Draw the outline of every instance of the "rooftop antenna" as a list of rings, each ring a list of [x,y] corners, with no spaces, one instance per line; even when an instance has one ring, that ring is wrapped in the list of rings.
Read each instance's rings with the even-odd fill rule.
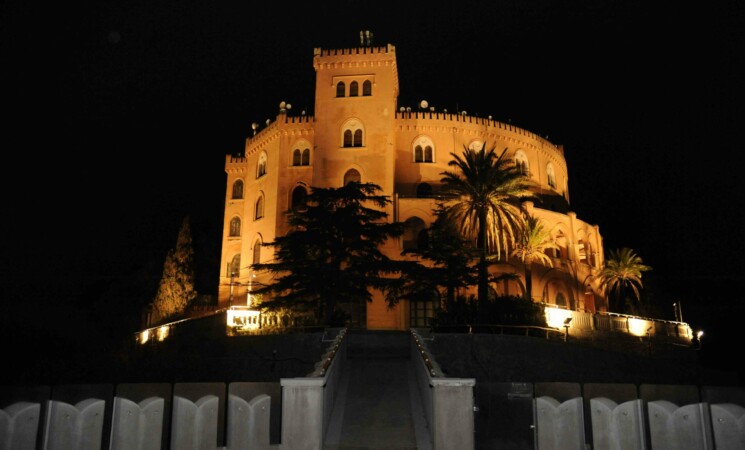
[[[259,127],[258,123],[254,122],[251,125],[251,127],[253,131],[253,135],[255,136],[257,132],[258,127]]]

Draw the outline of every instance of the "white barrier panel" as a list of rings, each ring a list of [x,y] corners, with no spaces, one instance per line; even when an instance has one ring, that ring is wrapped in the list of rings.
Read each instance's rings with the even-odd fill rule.
[[[262,450],[270,449],[270,414],[271,400],[270,396],[263,394],[259,395],[248,401],[231,394],[228,399],[228,417],[227,421],[228,427],[226,449],[231,450],[251,449]]]
[[[36,447],[36,440],[39,422],[41,407],[40,403],[22,402],[17,402],[0,411],[0,449],[7,450],[34,450]]]
[[[638,399],[618,404],[604,397],[590,399],[593,445],[593,450],[646,450],[642,401]]]
[[[714,404],[710,405],[713,434],[717,450],[740,450],[745,449],[745,408],[735,404],[725,403],[723,404]]]
[[[581,397],[570,399],[560,404],[556,399],[546,396],[542,396],[534,399],[534,405],[536,416],[537,440],[537,448],[541,450],[569,450],[574,449],[585,450],[583,401]]]
[[[44,444],[44,450],[101,450],[105,401],[98,399],[86,399],[74,405],[50,399],[45,429]]]
[[[213,395],[207,395],[194,402],[179,396],[174,396],[172,415],[171,444],[171,450],[215,450],[217,446],[217,430],[219,398]]]
[[[674,403],[663,400],[657,400],[648,402],[649,423],[651,444],[653,450],[709,450],[713,448],[709,426],[709,415],[704,403],[697,403],[679,407]]]
[[[165,399],[156,397],[146,398],[138,404],[125,398],[114,397],[113,410],[110,450],[160,450],[161,446],[163,419]]]

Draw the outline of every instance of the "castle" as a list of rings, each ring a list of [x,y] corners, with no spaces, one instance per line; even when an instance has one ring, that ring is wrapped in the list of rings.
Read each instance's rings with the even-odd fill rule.
[[[225,165],[227,179],[218,302],[220,306],[246,304],[254,283],[262,283],[267,275],[250,271],[251,263],[271,261],[271,250],[261,245],[289,232],[284,212],[299,204],[312,187],[340,187],[350,181],[373,182],[392,200],[386,211],[390,220],[406,223],[406,232],[402,237],[389,242],[382,250],[393,258],[403,258],[402,251],[417,246],[417,235],[433,222],[437,195],[452,152],[460,155],[465,148],[496,147],[497,153],[506,148],[508,157],[536,183],[536,200],[524,204],[529,213],[541,220],[558,246],[558,251],[550,250],[554,267],[532,264],[532,297],[534,301],[571,310],[591,312],[608,310],[606,301],[600,293],[598,275],[604,260],[602,240],[598,227],[579,219],[569,206],[568,173],[563,147],[525,129],[488,118],[470,116],[465,112],[436,111],[423,100],[416,110],[398,106],[399,86],[395,45],[375,47],[363,41],[359,47],[333,50],[314,48],[313,64],[316,74],[314,115],[290,115],[290,106],[282,101],[278,116],[261,129],[254,123],[254,135],[246,139],[245,150],[241,155],[227,155]],[[360,325],[373,329],[407,329],[411,326],[425,326],[440,305],[438,297],[426,302],[401,301],[390,310],[380,293],[373,300],[362,313]],[[498,295],[524,295],[524,267],[519,261],[510,259],[493,266],[491,270],[498,273],[515,273],[520,279],[493,283],[490,288]]]

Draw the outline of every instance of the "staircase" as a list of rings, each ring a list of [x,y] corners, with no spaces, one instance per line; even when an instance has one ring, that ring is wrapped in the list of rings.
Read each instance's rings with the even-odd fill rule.
[[[350,330],[347,336],[347,359],[323,447],[328,450],[361,449],[419,450],[432,448],[419,393],[416,387],[410,359],[411,333],[404,331],[384,331]]]

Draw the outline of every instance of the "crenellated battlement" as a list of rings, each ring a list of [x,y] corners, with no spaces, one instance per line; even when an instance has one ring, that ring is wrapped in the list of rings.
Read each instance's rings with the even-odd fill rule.
[[[338,49],[330,49],[314,48],[314,57],[328,57],[358,55],[389,54],[395,54],[395,46],[388,44],[386,46],[374,47],[362,47]]]
[[[564,165],[564,150],[563,145],[557,145],[537,134],[509,123],[502,122],[488,118],[472,116],[462,114],[428,111],[397,111],[395,117],[400,120],[399,126],[402,131],[407,125],[406,121],[417,121],[413,126],[424,131],[453,131],[453,127],[478,126],[484,126],[483,132],[485,139],[498,136],[507,140],[514,140],[509,136],[499,136],[500,132],[521,136],[534,141],[537,145],[529,143],[524,144],[537,150],[542,151],[548,156]],[[464,128],[459,128],[456,132],[469,132]]]
[[[528,137],[539,141],[543,144],[554,148],[563,153],[563,146],[552,143],[536,133],[529,131],[511,124],[502,122],[488,118],[479,117],[462,114],[438,112],[426,111],[396,111],[396,119],[407,119],[426,120],[428,119],[458,122],[471,125],[481,125],[487,127],[493,127]]]

